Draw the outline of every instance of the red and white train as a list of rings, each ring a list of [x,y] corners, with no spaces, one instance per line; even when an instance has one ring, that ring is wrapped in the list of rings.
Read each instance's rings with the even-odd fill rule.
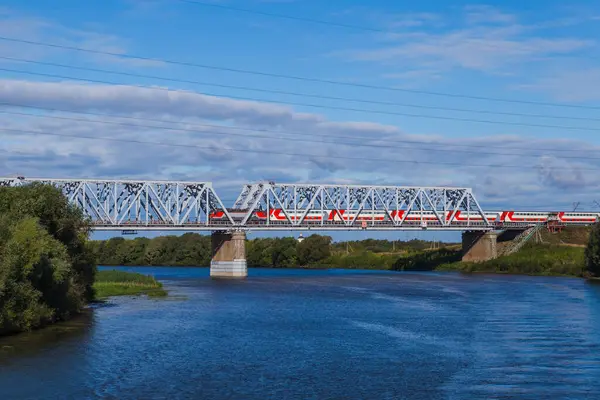
[[[310,210],[302,220],[308,224],[321,221],[328,223],[354,221],[359,223],[373,221],[383,223],[387,221],[402,221],[407,224],[412,224],[424,222],[429,223],[437,223],[438,219],[433,211],[412,211],[407,214],[405,210],[394,210],[389,213],[379,210],[364,210],[357,216],[358,210]],[[568,225],[590,225],[598,221],[600,213],[588,212],[530,212],[508,211],[495,211],[493,212],[483,212],[487,221],[496,225],[516,225],[545,223],[549,221],[555,221]],[[444,217],[450,224],[463,225],[469,223],[484,223],[483,217],[477,212],[455,211],[446,211]],[[281,209],[271,209],[268,215],[266,211],[255,211],[248,222],[257,222],[269,220],[269,222],[289,222],[285,212]],[[248,212],[242,210],[227,210],[234,220],[242,220]],[[287,211],[287,216],[293,221],[301,220],[305,211],[295,211]],[[209,215],[212,220],[224,220],[228,219],[223,211],[215,211]]]

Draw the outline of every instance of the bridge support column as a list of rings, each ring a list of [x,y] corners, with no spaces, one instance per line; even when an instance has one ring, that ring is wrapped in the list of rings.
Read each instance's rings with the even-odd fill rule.
[[[247,268],[245,246],[246,233],[241,231],[225,232],[218,231],[212,233],[211,237],[212,247],[212,257],[210,269],[210,276],[213,278],[243,278],[247,277]]]
[[[498,256],[497,249],[497,235],[492,232],[467,231],[462,233],[462,261],[469,262],[481,262],[496,258]]]

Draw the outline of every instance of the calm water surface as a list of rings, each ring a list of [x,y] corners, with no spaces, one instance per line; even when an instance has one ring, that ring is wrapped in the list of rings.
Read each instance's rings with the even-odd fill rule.
[[[250,278],[243,282],[209,280],[207,268],[122,268],[151,274],[163,281],[170,294],[170,299],[116,298],[70,323],[0,341],[0,399],[76,399],[97,398],[120,399],[246,399],[600,399],[600,287],[577,279],[422,273],[395,273],[340,271],[250,270]]]

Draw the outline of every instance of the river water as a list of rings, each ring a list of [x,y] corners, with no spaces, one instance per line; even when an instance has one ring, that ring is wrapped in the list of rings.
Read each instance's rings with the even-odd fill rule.
[[[245,400],[286,399],[600,399],[600,286],[579,279],[430,273],[397,273],[354,271],[253,270],[246,281],[214,281],[208,278],[208,268],[122,268],[155,275],[171,293],[168,299],[118,297],[72,321],[33,333],[0,340],[0,399],[241,399]]]

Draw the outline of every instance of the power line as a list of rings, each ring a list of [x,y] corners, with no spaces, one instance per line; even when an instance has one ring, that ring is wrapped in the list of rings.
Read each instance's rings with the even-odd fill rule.
[[[238,7],[195,0],[176,0],[185,3],[218,9],[245,13],[265,16],[270,17],[310,23],[320,25],[331,27],[344,28],[353,30],[377,33],[391,34],[393,35],[399,33],[388,29],[383,29],[352,24],[339,23],[331,21],[328,21],[305,17],[300,17],[287,14],[274,13]],[[505,50],[507,47],[500,45],[496,45],[492,43],[482,43],[478,38],[474,39],[470,38],[464,38],[463,41],[474,42],[483,47]],[[552,105],[550,103],[545,105]]]
[[[376,33],[391,33],[387,31],[379,29],[349,24],[345,24],[326,21],[303,17],[294,16],[283,14],[274,13],[229,6],[221,4],[211,3],[199,1],[185,0],[177,0],[183,3],[198,5],[232,11],[241,12],[278,18],[311,23],[316,24],[365,31],[370,31]]]
[[[539,165],[517,165],[495,164],[470,164],[459,162],[441,162],[414,160],[382,159],[378,159],[363,157],[356,157],[329,155],[323,155],[300,153],[296,153],[251,149],[225,148],[221,150],[234,152],[279,155],[294,157],[314,158],[338,159],[369,162],[380,162],[408,164],[442,165],[447,166],[490,168],[503,168],[528,169],[539,168]],[[131,143],[142,144],[187,148],[196,148],[210,150],[216,150],[215,146],[203,146],[191,144],[181,144],[145,141],[134,139],[127,139],[95,136],[71,135],[51,132],[4,128],[0,128],[0,131],[11,132],[34,135],[43,135],[81,139],[100,140]],[[600,168],[577,168],[577,170],[584,171],[600,171]],[[545,169],[564,169],[564,167],[553,167],[549,166]]]
[[[289,75],[226,67],[204,64],[135,55],[118,53],[50,43],[0,36],[0,40],[18,43],[70,50],[94,54],[106,55],[121,58],[139,60],[182,66],[216,70],[260,76],[287,79],[308,82],[321,83],[352,87],[381,90],[448,97],[491,101],[508,103],[536,105],[579,109],[600,110],[600,106],[590,106],[532,101],[509,99],[438,92],[382,86],[355,83],[308,77]]]
[[[187,124],[188,126],[246,131],[255,132],[261,132],[307,137],[344,139],[355,140],[373,140],[373,138],[364,136],[326,135],[311,135],[307,136],[305,132],[287,131],[229,126],[210,124]],[[178,123],[175,121],[168,121],[157,119],[114,115],[110,114],[85,111],[77,111],[70,109],[44,107],[8,102],[0,102],[0,105],[49,111],[60,112],[64,112],[103,117],[107,117],[163,123]],[[448,147],[483,148],[488,148],[492,145],[475,145],[448,143],[433,143],[429,141],[405,140],[401,139],[390,138],[386,139],[395,143],[418,144],[423,144],[433,146],[442,146],[446,152]],[[600,149],[561,149],[541,147],[535,147],[536,150],[542,151],[565,152],[598,152]],[[508,150],[524,150],[531,151],[533,144],[527,147],[509,146],[502,146],[501,149]],[[207,131],[199,131],[182,128],[178,128],[178,130],[203,133]],[[40,116],[36,114],[21,114],[27,115]],[[264,136],[266,138],[279,139],[268,136]],[[0,111],[4,113],[12,113],[7,111]],[[94,122],[89,120],[83,120],[86,122]],[[147,126],[153,128],[159,128],[161,127]],[[391,144],[384,147],[393,147]],[[338,144],[336,141],[331,143]],[[407,147],[397,147],[400,148],[409,148]],[[482,154],[479,150],[477,153]]]
[[[85,71],[105,73],[138,78],[151,79],[213,87],[225,88],[275,94],[279,94],[327,100],[345,101],[368,104],[405,107],[423,109],[446,111],[465,112],[478,114],[541,118],[565,120],[600,121],[600,118],[562,116],[543,114],[534,114],[494,111],[446,107],[431,106],[416,104],[392,102],[342,97],[321,95],[280,90],[275,90],[235,85],[220,84],[216,83],[202,81],[182,79],[132,73],[110,70],[85,67],[17,58],[13,57],[0,56],[0,59],[28,63],[38,65],[44,65]],[[29,73],[29,71],[6,69],[0,69],[8,72],[25,73]]]
[[[512,210],[530,208],[532,212],[537,211],[542,211],[542,209],[548,209],[555,210],[559,209],[564,206],[550,205],[513,205],[510,207],[502,207],[498,206],[490,207],[482,207],[492,211],[499,210]],[[11,149],[11,150],[0,149],[0,153],[11,154],[17,154],[25,156],[34,157],[38,155],[33,153],[28,153],[16,150]],[[233,202],[238,198],[226,199],[222,198],[221,200],[225,202]],[[598,205],[598,201],[592,201],[593,207]],[[16,177],[22,174],[16,173],[12,175]],[[497,204],[497,201],[492,201],[489,203]],[[95,137],[86,137],[93,140]],[[29,131],[20,131],[23,133],[27,133]],[[576,203],[581,204],[581,201]],[[58,136],[64,136],[59,134],[58,134]],[[184,147],[188,147],[186,144]],[[99,140],[104,140],[100,138]]]
[[[523,157],[540,157],[544,154],[530,154],[508,153],[481,151],[455,150],[449,151],[446,149],[425,148],[416,146],[401,146],[390,144],[358,143],[343,143],[305,138],[287,138],[216,131],[210,131],[177,127],[133,124],[114,121],[105,121],[50,115],[44,115],[12,111],[0,110],[0,113],[15,115],[30,116],[38,118],[44,118],[62,120],[104,124],[140,128],[144,128],[173,131],[206,134],[213,134],[229,136],[236,136],[248,138],[253,138],[299,142],[331,144],[355,147],[389,148],[407,149],[448,153],[461,153],[481,155],[516,156]],[[175,124],[177,122],[126,116],[118,116],[109,114],[101,113],[84,112],[53,108],[24,105],[0,102],[0,105],[5,105],[49,111],[56,111],[87,115],[136,120],[148,121],[171,124]],[[592,160],[600,160],[600,157],[574,156],[559,156],[563,159]],[[230,127],[214,125],[204,125],[198,124],[193,126],[214,127],[219,128],[230,129]],[[279,132],[286,134],[291,135],[295,133]],[[328,137],[326,136],[316,136],[319,137]]]
[[[598,132],[600,128],[578,127],[557,125],[524,123],[520,122],[499,121],[478,119],[431,115],[395,112],[379,110],[368,110],[356,108],[332,106],[276,100],[263,99],[252,97],[225,95],[218,93],[211,93],[205,92],[202,94],[210,96],[231,99],[276,104],[310,107],[314,108],[358,112],[373,114],[410,117],[428,119],[445,120],[476,123],[483,123],[501,125],[559,129]],[[173,92],[178,92],[167,88],[148,87],[141,85],[122,84],[109,81],[60,75],[0,68],[0,71],[5,71],[24,74],[40,76],[89,82],[107,84],[135,87],[150,90],[159,90]]]

